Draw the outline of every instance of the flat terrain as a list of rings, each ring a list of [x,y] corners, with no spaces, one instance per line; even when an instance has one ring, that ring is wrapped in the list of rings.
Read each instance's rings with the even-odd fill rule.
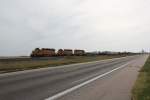
[[[53,66],[51,67],[62,65],[64,65],[76,63],[86,62],[98,60],[101,60],[114,58],[126,56],[124,55],[103,55],[99,56],[76,56],[60,57],[56,57],[34,58],[23,57],[17,58],[18,57],[14,58],[6,58],[0,59],[0,73],[2,73],[16,71],[31,69],[34,69],[46,67],[50,67]]]
[[[129,82],[133,83],[132,79],[136,79],[136,74],[131,75],[134,73],[134,67],[129,67],[131,62],[132,63],[137,64],[139,65],[135,67],[141,68],[138,66],[143,63],[146,60],[147,56],[143,55],[135,55],[137,56],[132,56],[120,58],[110,59],[112,60],[99,61],[87,63],[77,64],[67,65],[56,67],[52,67],[40,69],[32,70],[17,72],[1,74],[0,77],[0,100],[50,100],[54,100],[53,97],[55,97],[55,99],[62,100],[126,100],[124,99],[111,99],[111,97],[116,98],[116,96],[120,96],[114,92],[119,93],[126,92],[125,90],[124,92],[124,88],[120,91],[118,91],[121,87],[126,87],[125,89],[128,92],[128,89],[126,89],[128,87],[131,87],[130,84],[121,84],[127,81],[123,81],[125,78],[125,80],[129,78],[128,82]],[[84,84],[84,86],[80,87],[81,85],[82,84],[99,76],[100,75],[101,76],[105,75],[105,76],[87,84]],[[72,88],[76,86],[79,87],[79,88],[74,89],[76,90],[71,89]],[[105,73],[112,72],[110,71],[114,70],[113,72],[108,74],[108,75]],[[63,92],[67,90],[70,89],[69,91],[67,92]],[[95,82],[99,82],[96,85]],[[130,69],[125,69],[127,68],[132,68]],[[116,71],[113,69],[118,69]],[[126,99],[129,96],[127,95]]]
[[[147,61],[143,67],[140,71],[140,73],[133,89],[132,94],[133,92],[132,99],[135,100],[150,100],[150,56]]]

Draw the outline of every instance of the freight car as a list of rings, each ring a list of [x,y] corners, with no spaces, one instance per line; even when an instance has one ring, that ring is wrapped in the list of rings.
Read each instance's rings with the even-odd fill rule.
[[[64,49],[64,55],[67,56],[72,56],[73,54],[73,50],[71,49]]]
[[[83,50],[74,50],[74,55],[78,56],[82,56],[85,55],[85,51]]]

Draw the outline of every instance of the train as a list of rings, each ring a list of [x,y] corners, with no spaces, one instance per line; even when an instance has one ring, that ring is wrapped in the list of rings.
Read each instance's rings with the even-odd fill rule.
[[[39,48],[35,48],[32,52],[30,56],[33,57],[46,57],[61,56],[84,56],[85,55],[85,51],[84,50],[74,49],[76,50],[68,49],[60,49],[56,52],[57,51],[53,48],[40,48],[42,49]]]

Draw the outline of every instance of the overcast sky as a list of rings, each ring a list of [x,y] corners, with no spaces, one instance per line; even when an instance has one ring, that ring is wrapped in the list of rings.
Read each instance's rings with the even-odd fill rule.
[[[0,0],[0,56],[8,56],[29,55],[32,50],[37,47],[42,48],[42,47],[53,48],[60,49],[58,48],[84,49],[88,51],[104,50],[117,51],[133,51],[135,52],[143,50],[141,49],[150,50],[150,0]]]

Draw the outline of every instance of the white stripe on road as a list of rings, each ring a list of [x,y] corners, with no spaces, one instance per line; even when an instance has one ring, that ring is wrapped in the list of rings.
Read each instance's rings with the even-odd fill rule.
[[[56,100],[56,99],[61,97],[79,88],[92,82],[107,75],[113,72],[126,66],[130,63],[132,63],[130,62],[128,63],[127,63],[121,66],[114,69],[103,74],[95,77],[91,79],[80,84],[68,89],[59,93],[55,95],[45,99],[46,100]]]

